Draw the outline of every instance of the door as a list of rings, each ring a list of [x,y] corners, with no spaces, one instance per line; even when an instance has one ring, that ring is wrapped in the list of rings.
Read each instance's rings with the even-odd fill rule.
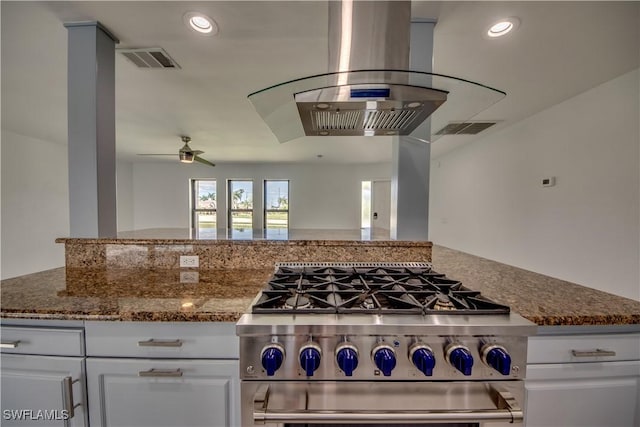
[[[85,386],[84,379],[83,358],[27,355],[2,354],[1,387],[2,426],[46,426],[83,427],[87,425],[86,401],[84,393]]]
[[[92,427],[205,427],[222,427],[239,426],[239,393],[238,360],[180,360],[118,359],[88,358],[87,363],[87,377],[90,406],[90,421]]]
[[[371,222],[373,230],[386,231],[390,230],[390,208],[391,204],[390,199],[390,191],[391,189],[389,180],[378,180],[376,181],[372,181],[372,218]]]

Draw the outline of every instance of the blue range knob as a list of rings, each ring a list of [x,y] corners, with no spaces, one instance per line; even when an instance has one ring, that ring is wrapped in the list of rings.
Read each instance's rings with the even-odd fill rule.
[[[447,355],[448,359],[452,366],[453,366],[465,376],[470,376],[472,372],[473,361],[473,357],[468,348],[461,345],[451,345],[447,351]]]
[[[411,349],[410,353],[410,357],[412,362],[416,367],[419,370],[426,376],[432,376],[433,372],[436,362],[434,354],[432,350],[428,347],[424,345],[416,345]]]
[[[495,345],[489,345],[484,348],[482,353],[485,363],[503,375],[509,375],[511,370],[511,358],[510,356],[504,347]]]
[[[313,376],[314,372],[319,368],[321,359],[321,352],[319,346],[313,344],[309,344],[301,348],[299,357],[300,365],[305,372],[307,377]]]
[[[347,376],[352,376],[353,372],[358,366],[358,356],[357,351],[354,347],[345,345],[337,349],[336,356],[336,360],[339,367],[345,374]]]
[[[392,347],[385,345],[381,345],[374,348],[373,353],[373,360],[378,369],[382,372],[384,376],[390,376],[392,371],[396,365],[396,358],[395,353]]]
[[[271,344],[264,347],[261,356],[262,366],[266,371],[268,376],[273,376],[275,373],[281,366],[284,360],[285,356],[284,348],[278,344]]]

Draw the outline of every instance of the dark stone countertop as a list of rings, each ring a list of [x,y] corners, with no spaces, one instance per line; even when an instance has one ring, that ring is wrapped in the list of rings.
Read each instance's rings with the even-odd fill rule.
[[[177,269],[72,269],[58,268],[5,280],[0,283],[1,299],[0,316],[6,318],[131,321],[216,321],[235,322],[249,307],[251,302],[272,274],[274,269],[235,269],[201,270],[198,274],[197,283],[184,283],[195,279]],[[433,247],[433,269],[461,282],[465,287],[480,291],[485,296],[499,303],[510,306],[511,310],[539,325],[619,325],[640,324],[640,301],[636,301],[438,246]]]

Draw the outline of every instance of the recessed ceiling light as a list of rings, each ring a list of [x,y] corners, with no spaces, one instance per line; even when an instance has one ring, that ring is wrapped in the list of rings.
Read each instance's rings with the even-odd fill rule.
[[[489,27],[486,33],[488,37],[492,38],[501,37],[518,28],[520,22],[517,17],[508,17],[510,18],[503,19],[495,23]]]
[[[201,13],[197,12],[188,12],[184,15],[183,19],[186,25],[191,29],[203,35],[216,35],[218,32],[218,27],[215,21],[209,17]]]

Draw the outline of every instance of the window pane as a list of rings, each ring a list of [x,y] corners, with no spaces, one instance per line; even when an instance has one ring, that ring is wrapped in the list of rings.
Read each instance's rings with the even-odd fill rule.
[[[270,211],[272,212],[266,212],[266,219],[265,217],[266,228],[273,228],[288,229],[288,212],[284,211],[285,212],[276,212]]]
[[[217,236],[217,227],[216,212],[196,212],[196,222],[195,227],[198,238],[203,239],[215,239]]]
[[[216,209],[216,180],[194,180],[196,200],[194,205],[198,209]]]
[[[265,210],[283,210],[287,211],[289,206],[289,181],[284,180],[280,181],[274,180],[269,180],[265,182]]]
[[[252,212],[231,212],[231,237],[235,239],[239,238],[242,239],[253,239]]]
[[[246,181],[234,180],[230,182],[230,191],[229,198],[231,206],[231,209],[253,209],[253,196],[252,192],[253,188],[253,181]]]

